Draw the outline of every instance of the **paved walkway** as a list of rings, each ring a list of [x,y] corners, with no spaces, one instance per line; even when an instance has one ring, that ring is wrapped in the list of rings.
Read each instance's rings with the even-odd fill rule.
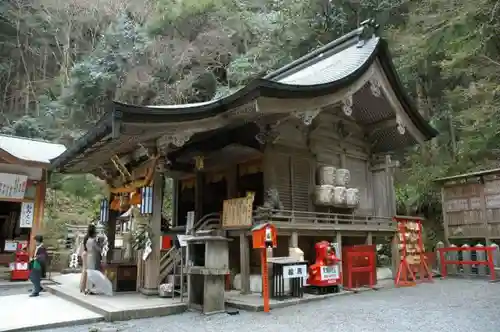
[[[102,316],[57,297],[48,293],[42,293],[38,298],[29,298],[28,288],[18,288],[9,290],[9,293],[4,292],[0,299],[0,331],[36,331],[43,327],[68,326],[68,325],[93,323],[102,320]]]
[[[270,314],[259,312],[242,312],[233,316],[225,314],[209,316],[202,316],[196,313],[188,313],[172,316],[115,323],[102,323],[49,330],[55,332],[88,332],[91,327],[94,331],[160,332],[164,331],[189,332],[231,332],[280,331],[307,332],[311,331],[346,332],[390,332],[411,331],[468,332],[472,331],[491,332],[500,332],[500,316],[497,311],[500,304],[500,284],[493,284],[480,280],[451,280],[437,281],[433,284],[424,284],[409,288],[389,289],[343,296],[297,306],[273,310]]]

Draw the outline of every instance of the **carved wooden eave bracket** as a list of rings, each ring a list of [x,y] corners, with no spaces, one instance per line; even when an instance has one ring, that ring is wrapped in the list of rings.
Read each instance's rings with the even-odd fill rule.
[[[370,87],[370,88],[372,95],[378,98],[382,97],[381,84],[380,80],[375,76],[375,75],[371,77],[369,81]]]
[[[151,184],[154,174],[157,169],[159,159],[157,155],[151,159],[151,165],[147,169],[142,179],[134,180],[127,183],[122,186],[118,187],[114,187],[110,185],[108,189],[111,194],[125,194],[135,192],[141,188],[148,186]]]
[[[344,99],[342,101],[342,110],[345,115],[349,117],[352,116],[353,112],[353,95],[351,94],[347,95],[346,95]]]
[[[270,124],[263,121],[256,121],[257,126],[258,125],[259,129],[259,133],[255,135],[255,138],[261,145],[272,144],[279,138],[279,132],[278,127],[281,122],[282,121],[278,121],[274,123]]]
[[[304,125],[309,126],[310,126],[321,111],[321,109],[314,109],[316,110],[300,111],[294,112],[293,115],[302,121]]]
[[[173,145],[174,147],[179,148],[183,146],[190,140],[194,133],[188,130],[187,130],[180,132],[161,136],[157,141],[157,145],[160,147],[164,148],[168,148],[169,145]]]

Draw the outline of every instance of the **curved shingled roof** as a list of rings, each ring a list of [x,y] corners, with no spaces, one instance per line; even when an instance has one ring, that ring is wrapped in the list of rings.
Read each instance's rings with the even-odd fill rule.
[[[428,139],[437,135],[437,131],[426,122],[409,100],[399,79],[392,62],[386,41],[374,35],[366,39],[362,39],[366,27],[362,27],[312,52],[282,68],[262,78],[256,79],[243,88],[230,95],[210,101],[198,103],[162,106],[140,106],[114,102],[114,108],[103,117],[92,130],[78,140],[75,145],[53,161],[52,169],[60,169],[73,158],[84,152],[86,148],[112,133],[114,125],[118,120],[124,123],[179,123],[204,119],[217,116],[260,97],[267,97],[287,99],[292,98],[311,98],[331,94],[350,85],[363,75],[377,58],[402,106],[417,129]]]

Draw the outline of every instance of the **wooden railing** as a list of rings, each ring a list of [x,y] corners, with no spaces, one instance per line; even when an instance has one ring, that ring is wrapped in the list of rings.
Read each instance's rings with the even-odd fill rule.
[[[374,216],[370,215],[348,214],[344,214],[321,212],[300,211],[288,210],[272,210],[270,221],[274,223],[286,223],[298,225],[314,224],[318,226],[337,226],[347,228],[351,227],[354,228],[358,227],[363,228],[372,227],[386,229],[396,229],[396,224],[391,217]]]

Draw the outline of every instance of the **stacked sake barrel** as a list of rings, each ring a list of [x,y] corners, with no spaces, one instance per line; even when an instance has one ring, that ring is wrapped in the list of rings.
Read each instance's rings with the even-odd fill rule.
[[[350,181],[350,174],[349,170],[340,168],[338,169],[333,166],[321,166],[317,171],[315,191],[315,204],[321,206],[325,206],[347,208],[354,208],[359,205],[360,197],[359,190],[356,188],[347,188]]]

